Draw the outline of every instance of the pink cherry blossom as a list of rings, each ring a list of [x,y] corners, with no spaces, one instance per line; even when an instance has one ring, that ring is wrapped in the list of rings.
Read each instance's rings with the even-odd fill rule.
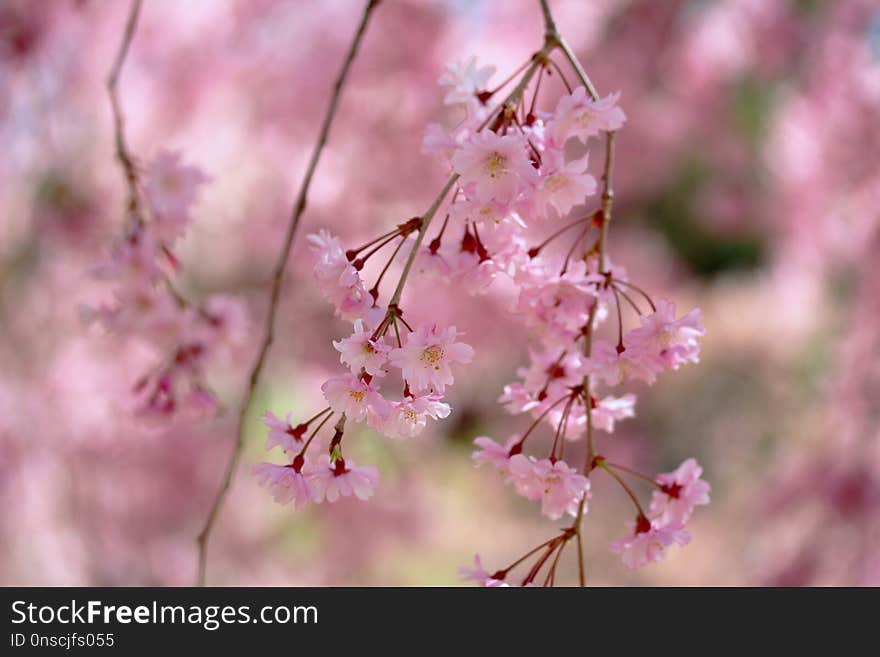
[[[634,417],[635,413],[636,395],[629,393],[619,397],[607,396],[597,402],[595,406],[592,410],[592,419],[594,427],[610,433],[614,431],[616,421]]]
[[[419,393],[433,389],[436,393],[443,394],[446,386],[455,382],[450,365],[454,363],[467,364],[472,360],[475,351],[468,345],[455,340],[461,334],[454,326],[439,330],[437,325],[419,325],[415,331],[409,334],[404,345],[391,351],[389,359],[392,365],[401,369],[403,376],[414,392]]]
[[[709,501],[710,485],[700,477],[703,471],[695,459],[690,458],[685,461],[673,472],[657,474],[656,480],[662,489],[654,492],[652,498],[649,515],[661,525],[676,527],[683,527],[691,517],[695,506],[700,505],[707,505]]]
[[[270,489],[276,502],[283,505],[292,501],[296,510],[301,509],[312,501],[318,501],[317,490],[303,473],[311,466],[307,463],[302,467],[302,471],[298,471],[291,465],[278,465],[264,462],[255,464],[252,469],[253,473],[261,485]]]
[[[614,93],[595,101],[589,97],[584,87],[578,87],[569,95],[563,96],[559,101],[547,127],[549,133],[556,146],[561,147],[569,137],[575,137],[584,142],[603,131],[614,131],[620,129],[626,121],[623,111],[616,105],[621,93]]]
[[[159,262],[160,245],[152,231],[147,229],[142,229],[132,234],[127,236],[114,246],[107,260],[94,267],[91,272],[97,279],[115,282],[122,289],[133,287],[141,287],[147,284],[159,281],[163,275],[163,270]]]
[[[650,353],[667,369],[677,369],[682,364],[689,362],[699,362],[700,345],[698,339],[706,333],[702,325],[700,308],[696,308],[680,319],[675,320],[675,304],[665,299],[659,299],[656,304],[656,312],[641,318],[642,326],[627,333],[626,343],[638,346],[643,352]]]
[[[301,447],[302,437],[305,428],[299,430],[291,424],[291,414],[289,411],[284,420],[279,418],[269,411],[267,411],[259,418],[269,429],[266,442],[265,449],[270,450],[277,446],[282,448],[286,452],[291,452],[296,451]]]
[[[569,267],[563,272],[563,260],[554,258],[546,259],[538,257],[534,259],[520,277],[521,285],[516,310],[524,315],[528,325],[538,330],[545,341],[566,346],[577,337],[589,319],[591,305],[597,298],[596,285],[603,280],[601,276],[589,270],[587,264],[581,260],[569,263]]]
[[[210,327],[213,333],[212,339],[233,345],[241,345],[248,337],[250,324],[246,306],[240,299],[227,295],[216,294],[208,297],[202,305],[202,315]]]
[[[387,361],[387,356],[391,348],[381,340],[371,340],[371,331],[365,330],[363,320],[357,319],[354,323],[354,334],[342,340],[333,342],[334,348],[340,352],[340,362],[348,365],[353,373],[357,374],[364,370],[368,375],[381,377],[386,373],[383,367]]]
[[[464,581],[471,581],[475,582],[482,587],[503,587],[508,585],[501,580],[492,578],[490,574],[485,569],[482,564],[479,554],[474,555],[474,567],[470,568],[465,566],[459,567],[459,573]]]
[[[563,217],[569,213],[574,206],[584,203],[587,197],[596,194],[597,183],[594,177],[587,172],[588,154],[577,160],[565,162],[561,151],[549,151],[545,154],[540,177],[535,190],[533,201],[537,215],[546,218]]]
[[[527,146],[522,136],[515,134],[500,136],[490,131],[484,131],[471,136],[454,154],[452,160],[453,169],[461,176],[461,184],[466,190],[472,189],[475,197],[483,202],[494,201],[504,203],[513,199],[523,185],[534,177],[535,173],[526,151]]]
[[[435,123],[430,123],[426,128],[421,145],[421,153],[428,155],[434,155],[439,157],[446,161],[451,160],[456,150],[461,145],[462,140],[455,135],[451,134],[448,130],[439,124]]]
[[[451,411],[450,406],[440,400],[440,396],[436,394],[428,394],[414,397],[405,397],[401,402],[392,402],[390,412],[387,418],[376,428],[384,434],[390,437],[412,437],[419,434],[425,428],[428,418],[439,419],[447,417]]]
[[[507,472],[510,459],[510,449],[520,440],[521,436],[517,435],[512,435],[503,446],[488,437],[484,436],[477,437],[474,442],[480,449],[473,451],[471,457],[477,466],[485,464],[491,464],[503,473]]]
[[[447,71],[439,78],[439,85],[450,88],[444,98],[445,105],[468,105],[474,102],[478,93],[486,90],[488,81],[497,69],[493,66],[477,67],[477,57],[471,56],[462,62],[446,65]]]
[[[343,413],[352,421],[359,422],[369,419],[374,422],[384,421],[390,413],[390,406],[374,386],[349,372],[329,379],[320,387],[326,400],[334,412]]]
[[[200,187],[211,179],[198,167],[182,164],[180,152],[164,151],[157,155],[148,167],[144,181],[144,192],[154,217],[157,234],[163,242],[170,242],[183,234],[190,217],[190,210],[197,200]]]
[[[335,306],[337,315],[348,320],[364,318],[373,306],[374,299],[366,290],[356,269],[349,263],[340,241],[325,230],[321,230],[316,234],[312,234],[307,237],[315,262],[313,271],[319,287],[324,297]]]
[[[510,458],[507,471],[509,480],[513,483],[518,493],[528,499],[542,501],[542,514],[554,520],[558,519],[566,512],[573,516],[576,515],[579,504],[586,494],[588,499],[590,495],[590,482],[586,477],[560,459],[554,462],[549,459],[536,460],[523,454],[516,454]]]
[[[649,384],[654,384],[661,367],[652,353],[647,351],[639,345],[627,345],[623,352],[618,352],[616,346],[604,340],[597,340],[592,347],[592,352],[587,364],[589,371],[603,380],[607,385],[614,386],[619,385],[624,382],[639,380]]]
[[[629,523],[629,534],[623,538],[611,544],[611,550],[621,555],[624,564],[631,569],[635,569],[651,563],[659,561],[664,557],[666,548],[673,544],[686,545],[690,540],[690,535],[679,527],[662,525],[656,522],[648,522],[645,518],[640,521],[633,521]]]
[[[319,502],[326,501],[332,503],[343,497],[354,496],[363,501],[368,500],[373,494],[379,478],[378,470],[372,466],[357,467],[353,461],[346,461],[339,457],[332,465],[329,456],[325,454],[320,457],[318,461],[304,469],[305,476],[314,488],[315,492],[315,501]]]

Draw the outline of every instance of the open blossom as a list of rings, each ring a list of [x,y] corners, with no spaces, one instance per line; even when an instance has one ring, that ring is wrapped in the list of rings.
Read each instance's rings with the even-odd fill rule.
[[[573,207],[584,202],[587,196],[595,195],[597,188],[596,178],[586,172],[588,156],[565,163],[562,151],[549,151],[545,154],[540,178],[535,190],[533,201],[537,215],[545,218],[563,217],[569,213]]]
[[[439,80],[439,84],[449,88],[444,100],[445,105],[467,105],[475,101],[478,93],[486,91],[488,81],[497,69],[493,66],[477,67],[477,56],[472,56],[464,61],[447,65],[447,70]]]
[[[269,411],[266,411],[259,419],[269,428],[265,449],[270,450],[277,446],[288,452],[299,449],[302,438],[305,428],[301,430],[291,424],[291,414],[289,411],[284,420],[279,418]]]
[[[608,385],[612,386],[619,385],[626,381],[640,380],[648,384],[654,383],[661,368],[651,352],[647,351],[639,345],[627,345],[623,352],[618,352],[616,346],[604,340],[599,340],[594,343],[587,367],[591,373],[596,375]]]
[[[590,484],[589,479],[560,460],[554,462],[549,459],[536,460],[521,454],[517,454],[510,458],[507,470],[509,479],[514,485],[519,494],[529,499],[542,501],[542,514],[554,520],[558,519],[566,512],[573,516],[576,515],[579,504],[585,495],[589,498]]]
[[[325,454],[307,469],[306,474],[307,479],[315,489],[315,501],[320,503],[324,500],[333,503],[341,497],[354,496],[363,501],[369,499],[373,494],[379,478],[378,470],[373,466],[367,466],[357,467],[353,461],[346,461],[339,457],[332,465],[329,456]]]
[[[479,554],[474,555],[474,568],[464,567],[466,566],[459,567],[459,572],[463,580],[468,581],[473,581],[484,587],[504,587],[509,586],[501,580],[492,578],[490,574],[485,569],[482,564]]]
[[[373,298],[366,290],[357,271],[347,259],[341,241],[322,228],[318,233],[308,235],[307,239],[315,260],[313,271],[319,288],[326,299],[335,306],[337,315],[349,321],[365,317],[373,307]]]
[[[474,351],[470,346],[455,340],[461,334],[454,326],[439,330],[435,325],[421,325],[413,332],[408,335],[406,342],[402,347],[393,349],[390,354],[390,361],[392,365],[401,369],[403,376],[414,392],[420,393],[432,389],[441,395],[447,386],[455,382],[450,365],[454,363],[467,364],[473,359]]]
[[[128,236],[115,245],[107,260],[97,265],[91,272],[98,279],[117,283],[120,289],[126,289],[132,287],[139,287],[159,281],[164,274],[159,260],[160,246],[153,232],[147,229],[142,229]]]
[[[390,405],[373,386],[353,374],[348,373],[327,379],[321,388],[325,398],[334,412],[344,413],[353,421],[358,422],[370,419],[373,423],[387,418],[390,411]]]
[[[698,339],[706,333],[702,325],[700,309],[696,308],[680,319],[675,319],[675,304],[665,299],[659,299],[656,304],[656,312],[641,318],[642,326],[627,333],[627,342],[639,347],[643,351],[651,354],[667,369],[677,369],[683,363],[699,361],[700,345]]]
[[[272,493],[274,500],[280,504],[286,504],[292,501],[296,510],[300,509],[312,501],[317,501],[317,490],[302,472],[310,467],[308,463],[301,467],[301,471],[297,471],[293,465],[278,465],[264,462],[255,464],[252,470],[260,485],[267,487]]]
[[[211,180],[202,170],[194,166],[182,164],[180,152],[163,151],[149,164],[144,181],[144,193],[151,209],[159,237],[164,242],[169,242],[182,235],[189,220],[191,207],[197,200],[200,186]]]
[[[440,400],[440,395],[434,394],[428,394],[414,397],[407,396],[401,402],[391,402],[390,411],[387,418],[376,428],[384,434],[390,437],[412,437],[419,434],[426,426],[428,418],[439,419],[447,417],[451,411],[450,406]]]
[[[709,504],[710,485],[701,478],[702,469],[694,458],[689,458],[680,465],[674,472],[657,474],[656,480],[662,489],[653,493],[649,514],[653,518],[661,525],[683,527],[692,514],[695,506]]]
[[[581,260],[569,263],[568,268],[561,274],[563,262],[554,258],[548,259],[539,257],[534,259],[521,277],[521,286],[516,308],[517,312],[524,314],[529,325],[540,331],[543,339],[565,344],[576,338],[589,319],[591,306],[597,298],[596,285],[603,278],[589,269],[587,264]]]
[[[594,427],[610,433],[614,431],[616,421],[634,417],[635,411],[636,395],[629,393],[619,397],[607,396],[597,402],[595,406],[592,410],[592,419]]]
[[[391,348],[381,340],[371,340],[371,331],[365,330],[363,320],[357,319],[354,323],[354,333],[349,337],[342,340],[333,342],[334,348],[340,352],[340,362],[348,365],[353,373],[358,374],[362,369],[371,376],[384,376],[385,372],[383,367],[387,361],[387,356]]]
[[[435,123],[430,123],[426,128],[422,141],[421,148],[421,152],[426,155],[434,155],[447,160],[451,159],[455,151],[461,145],[461,139],[455,135],[451,134],[448,130],[439,124]]]
[[[615,131],[621,128],[627,119],[617,104],[621,93],[614,93],[595,101],[589,97],[584,87],[578,87],[571,94],[561,97],[552,116],[548,123],[547,130],[556,147],[562,147],[568,138],[575,137],[585,143],[590,137],[598,135],[601,131]]]
[[[511,448],[520,440],[520,436],[512,435],[503,446],[497,443],[489,437],[484,436],[476,437],[474,444],[481,448],[472,452],[471,457],[478,466],[484,464],[490,464],[496,467],[500,472],[506,472],[511,458],[510,453]]]
[[[474,135],[457,150],[452,159],[453,168],[461,177],[461,184],[469,194],[471,189],[477,199],[485,202],[493,200],[503,203],[512,200],[524,184],[534,177],[535,173],[526,152],[526,143],[520,135],[514,134],[500,136],[489,130]]]
[[[663,525],[655,521],[650,522],[643,518],[638,521],[631,521],[630,526],[630,533],[623,538],[611,544],[611,550],[621,555],[623,563],[630,569],[635,569],[650,563],[660,561],[665,554],[666,548],[674,544],[685,545],[690,542],[690,534],[679,527]]]

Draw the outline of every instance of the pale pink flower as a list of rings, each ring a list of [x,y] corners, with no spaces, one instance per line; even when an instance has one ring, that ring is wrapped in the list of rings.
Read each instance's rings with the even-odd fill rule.
[[[429,394],[413,397],[405,397],[401,402],[391,402],[391,409],[387,419],[376,428],[384,434],[390,437],[412,437],[419,434],[425,428],[428,418],[439,419],[447,417],[451,411],[450,406],[440,400],[440,395],[434,394]]]
[[[144,193],[152,211],[158,236],[162,242],[170,242],[182,235],[189,220],[191,207],[197,200],[200,187],[211,179],[198,167],[182,164],[180,152],[164,151],[157,155],[148,167],[144,180]]]
[[[447,260],[447,248],[439,248],[434,252],[427,246],[421,246],[414,262],[414,266],[419,275],[428,280],[447,281],[451,271],[450,265]]]
[[[530,364],[528,368],[521,367],[517,371],[517,376],[522,377],[524,387],[533,395],[537,396],[541,391],[545,391],[548,398],[557,399],[571,386],[581,382],[586,372],[584,368],[585,358],[578,348],[566,350],[560,359],[560,352],[555,350],[539,350],[532,348],[528,350],[530,355]]]
[[[503,393],[497,401],[504,406],[509,413],[514,414],[525,412],[541,405],[535,398],[534,393],[522,383],[516,382],[504,386]]]
[[[468,222],[475,224],[499,224],[511,217],[512,209],[510,204],[495,200],[483,201],[476,199],[459,199],[449,207],[450,219],[463,225]],[[513,220],[519,228],[525,228],[522,220],[517,217]],[[480,232],[484,234],[484,229],[480,225]]]
[[[365,501],[371,497],[378,482],[379,474],[377,469],[372,466],[357,467],[353,461],[346,461],[339,457],[332,465],[327,454],[321,456],[317,462],[304,469],[305,476],[315,489],[315,501],[320,503],[324,500],[333,503],[341,497],[354,496],[361,500]]]
[[[480,449],[473,451],[471,457],[477,466],[485,464],[491,464],[504,474],[507,470],[510,459],[510,450],[521,438],[517,435],[512,435],[503,446],[497,443],[489,437],[483,436],[477,437],[474,442]]]
[[[561,148],[570,137],[576,137],[584,143],[591,137],[603,131],[615,131],[622,127],[626,119],[625,114],[617,105],[620,96],[619,92],[610,94],[604,98],[594,101],[588,95],[584,87],[578,87],[569,95],[563,96],[559,101],[551,119],[548,121],[547,130],[555,145]]]
[[[340,352],[340,362],[348,365],[353,373],[358,374],[363,369],[368,375],[380,377],[386,373],[383,368],[387,360],[390,347],[380,340],[371,339],[371,331],[365,330],[363,320],[357,319],[354,323],[354,334],[342,340],[333,342],[334,348]]]
[[[426,155],[434,155],[440,157],[445,160],[450,160],[456,150],[461,144],[461,139],[455,135],[451,134],[448,130],[439,124],[435,123],[429,123],[424,134],[421,145],[421,152]]]
[[[100,321],[108,331],[118,332],[141,333],[153,338],[179,334],[182,325],[190,323],[191,315],[184,312],[167,289],[159,287],[148,281],[143,281],[141,284],[118,288],[114,293],[117,302],[112,306],[104,305],[93,311],[94,318]]]
[[[335,306],[337,315],[344,319],[353,320],[366,317],[374,306],[374,300],[365,288],[357,270],[348,261],[340,241],[323,228],[317,233],[306,236],[315,260],[313,271],[319,288],[326,299]]]
[[[573,516],[577,514],[577,510],[582,499],[590,496],[590,480],[560,460],[554,462],[549,459],[538,460],[521,454],[516,454],[510,458],[507,470],[509,480],[513,483],[518,493],[528,499],[542,501],[542,514],[554,520],[558,519],[566,512]]]
[[[303,472],[310,467],[308,463],[298,471],[291,465],[278,465],[264,462],[254,465],[252,470],[260,485],[267,487],[271,492],[276,502],[283,505],[292,501],[296,510],[300,509],[312,501],[318,501],[316,488],[311,484]]]
[[[669,526],[663,526],[655,522],[650,523],[644,518],[639,521],[633,521],[629,523],[629,534],[620,540],[611,543],[611,550],[616,553],[621,554],[623,563],[630,569],[635,569],[650,563],[659,561],[664,557],[666,548],[673,544],[686,545],[690,540],[690,535],[680,528]]]
[[[296,451],[301,447],[302,438],[306,428],[303,426],[294,427],[291,423],[291,414],[289,411],[283,421],[268,410],[260,418],[261,422],[268,427],[269,431],[267,437],[265,449],[270,450],[277,446],[282,448],[286,452]]]
[[[160,280],[164,272],[159,262],[160,246],[152,232],[146,229],[142,229],[126,237],[113,247],[109,259],[99,264],[91,270],[91,274],[101,280],[117,282],[123,289],[130,287],[141,287]]]
[[[391,351],[389,359],[392,365],[401,369],[403,376],[414,392],[419,393],[433,389],[436,393],[443,394],[446,386],[455,382],[450,365],[454,363],[467,364],[473,359],[474,351],[470,346],[455,340],[461,334],[454,326],[441,330],[435,325],[419,325],[415,331],[409,334],[404,345]]]
[[[627,332],[626,343],[637,346],[645,352],[652,354],[665,368],[676,369],[682,364],[689,362],[699,362],[700,343],[698,339],[706,333],[702,325],[700,308],[696,308],[680,319],[675,320],[675,304],[665,299],[659,299],[656,303],[656,312],[641,318],[642,326]]]
[[[673,472],[657,474],[656,480],[662,489],[653,493],[649,514],[658,524],[666,526],[683,527],[690,518],[696,505],[708,505],[710,498],[710,485],[700,477],[703,471],[695,459],[690,458],[685,461]]]
[[[600,378],[607,384],[611,386],[618,385],[626,381],[641,380],[648,384],[653,384],[661,367],[654,356],[639,346],[627,345],[624,351],[619,353],[616,346],[604,340],[598,340],[593,344],[591,355],[588,359],[587,367],[590,372]]]
[[[610,433],[614,431],[616,421],[634,417],[635,411],[636,395],[629,393],[619,397],[607,396],[597,402],[595,407],[592,410],[592,421],[595,428],[603,430]]]
[[[439,85],[450,88],[444,98],[445,105],[464,105],[469,106],[476,100],[477,94],[486,90],[487,83],[496,70],[494,66],[477,67],[477,56],[472,56],[464,61],[446,65],[447,71],[439,78]]]
[[[371,422],[380,422],[387,418],[390,412],[390,405],[374,387],[357,376],[348,373],[327,379],[321,387],[326,400],[334,412],[345,413],[347,417],[353,421],[358,422],[370,419]]]
[[[452,160],[453,169],[461,176],[461,184],[467,190],[472,189],[477,199],[484,202],[492,201],[505,203],[513,199],[523,185],[536,175],[527,155],[525,142],[521,135],[515,134],[500,136],[490,131],[484,131],[473,135],[454,153]]]
[[[209,327],[209,332],[202,332],[200,338],[205,344],[219,342],[230,345],[239,345],[245,342],[249,336],[249,321],[246,306],[241,300],[227,295],[210,295],[203,304],[200,316]]]
[[[482,587],[499,587],[508,586],[501,580],[492,578],[490,574],[484,569],[479,554],[475,554],[474,559],[474,567],[470,568],[465,566],[459,567],[459,573],[464,581],[473,581]]]
[[[566,345],[578,335],[589,320],[590,308],[597,298],[597,285],[604,280],[601,276],[589,270],[587,264],[581,260],[571,261],[565,272],[560,274],[563,263],[561,259],[536,257],[520,278],[521,286],[516,308],[517,312],[524,314],[528,325],[538,330],[546,342]]]
[[[594,177],[586,172],[588,155],[566,163],[562,153],[558,151],[551,151],[545,154],[540,177],[533,196],[533,204],[538,215],[547,218],[560,218],[568,214],[574,206],[584,203],[587,197],[596,194],[597,183]]]
[[[458,286],[470,295],[478,295],[486,292],[498,273],[497,264],[491,259],[483,260],[475,253],[460,250],[449,258],[450,266],[450,282]]]

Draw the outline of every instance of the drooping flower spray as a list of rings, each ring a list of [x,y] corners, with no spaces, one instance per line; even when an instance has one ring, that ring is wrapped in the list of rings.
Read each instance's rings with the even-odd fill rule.
[[[294,501],[297,507],[349,495],[367,499],[378,481],[375,468],[355,466],[344,454],[346,425],[360,422],[389,437],[414,436],[431,420],[446,418],[451,409],[442,399],[456,372],[474,357],[455,327],[438,326],[430,317],[414,320],[404,311],[403,292],[412,272],[480,295],[501,275],[517,287],[516,314],[532,332],[531,364],[521,370],[522,380],[507,386],[500,400],[510,412],[530,415],[532,423],[502,446],[487,436],[476,438],[475,462],[492,466],[525,498],[541,502],[541,512],[553,520],[570,515],[572,524],[507,567],[489,574],[479,562],[464,575],[485,585],[552,585],[565,547],[575,539],[581,585],[585,584],[581,529],[590,496],[590,477],[599,469],[615,480],[635,506],[626,536],[610,545],[630,568],[661,559],[667,547],[689,542],[685,526],[695,506],[708,503],[709,487],[698,464],[690,458],[675,471],[650,477],[601,456],[596,431],[612,432],[617,421],[634,416],[635,394],[605,394],[602,390],[638,381],[653,384],[661,372],[698,360],[702,327],[699,309],[677,318],[673,302],[654,297],[611,261],[605,249],[612,214],[614,135],[626,122],[616,93],[601,99],[555,25],[547,3],[541,2],[546,30],[543,47],[496,88],[487,87],[494,68],[478,66],[475,57],[450,68],[439,82],[447,89],[445,103],[461,110],[465,117],[452,131],[433,123],[426,131],[422,151],[439,156],[452,171],[449,179],[426,212],[355,248],[346,249],[338,238],[324,231],[309,236],[317,284],[340,318],[353,322],[353,334],[333,343],[348,371],[325,381],[321,388],[328,405],[297,426],[268,413],[263,417],[270,431],[267,448],[279,446],[288,454],[285,464],[258,464],[253,470],[279,501]],[[605,139],[599,207],[573,220],[566,216],[600,188],[588,167],[588,149],[598,137]],[[556,74],[568,88],[551,113],[536,109],[544,77]],[[386,272],[414,236],[394,291],[385,301],[380,287]],[[390,252],[378,278],[370,284],[360,276],[366,261],[382,251]],[[586,438],[586,462],[572,465],[563,460],[566,442]],[[533,454],[533,437],[543,425],[554,431],[549,455]],[[646,509],[625,478],[648,482],[654,492]],[[525,229],[545,225],[548,237],[531,247]],[[616,325],[616,342],[597,338],[596,329],[605,322]],[[624,311],[638,315],[639,327],[624,332]],[[580,84],[573,87],[555,56],[559,53]],[[572,142],[581,142],[579,157],[568,156]],[[513,87],[499,103],[492,102],[509,84]],[[427,235],[441,215],[444,221],[428,240]],[[397,393],[385,381],[403,380]],[[513,569],[525,570],[522,579],[514,579]],[[552,249],[569,239],[559,254]]]
[[[592,475],[600,471],[613,479],[635,507],[625,535],[610,546],[630,568],[660,559],[668,547],[690,541],[685,527],[695,507],[709,502],[709,487],[697,462],[690,458],[673,472],[650,476],[603,457],[597,432],[613,433],[616,423],[635,415],[635,394],[617,388],[638,381],[653,385],[661,372],[698,361],[703,326],[697,309],[678,317],[673,302],[653,295],[610,259],[606,246],[613,205],[614,135],[627,121],[616,92],[601,98],[556,26],[546,0],[540,1],[545,27],[544,45],[500,84],[489,86],[495,68],[478,66],[475,57],[451,67],[439,81],[446,91],[444,102],[464,116],[453,129],[429,124],[422,143],[423,152],[439,157],[451,174],[423,214],[403,219],[385,233],[351,248],[324,229],[308,236],[316,287],[353,331],[327,344],[339,353],[340,371],[320,385],[326,405],[302,420],[265,411],[261,419],[268,429],[267,449],[284,451],[283,462],[255,464],[251,472],[279,503],[297,508],[347,497],[369,500],[380,481],[376,467],[356,464],[346,453],[352,423],[363,424],[390,438],[409,438],[453,412],[444,394],[475,356],[462,331],[411,311],[404,294],[412,275],[451,284],[472,294],[485,294],[497,278],[505,277],[517,293],[512,312],[531,332],[530,363],[519,370],[520,380],[505,387],[500,401],[509,412],[528,416],[530,424],[502,444],[485,435],[475,439],[474,463],[491,467],[554,522],[568,515],[572,523],[504,568],[488,572],[479,560],[464,575],[486,586],[555,585],[557,566],[568,544],[575,542],[580,585],[586,584],[581,527],[589,507]],[[128,185],[127,229],[100,273],[117,284],[115,304],[87,312],[112,328],[139,331],[163,346],[168,356],[135,385],[141,412],[167,417],[184,408],[211,410],[216,405],[202,374],[206,357],[244,334],[245,314],[241,303],[223,296],[192,303],[173,287],[180,265],[171,248],[186,228],[206,174],[164,150],[141,172],[126,144],[116,84],[137,23],[141,0],[133,0],[123,40],[109,80],[118,157]],[[198,582],[204,585],[209,538],[240,461],[246,418],[272,341],[286,264],[347,75],[377,0],[368,0],[339,74],[272,273],[270,300],[262,338],[239,411],[236,441],[198,540]],[[567,88],[550,113],[539,110],[551,75]],[[604,139],[604,161],[598,178],[590,170],[592,146]],[[565,461],[566,443],[585,440],[584,462]],[[364,280],[364,264],[381,257],[386,260],[374,280]],[[546,428],[553,432],[549,453],[538,452],[535,437]],[[570,214],[599,192],[596,208],[577,217]],[[631,485],[650,485],[651,499],[645,506]],[[394,285],[386,277],[399,256],[404,264]],[[625,331],[624,315],[636,315],[639,327]],[[608,341],[596,334],[604,323],[617,338]]]
[[[216,399],[204,375],[205,365],[220,352],[241,343],[246,336],[248,320],[244,304],[238,299],[224,295],[214,295],[197,302],[189,299],[174,286],[183,268],[173,251],[176,242],[186,231],[202,187],[211,179],[199,168],[184,162],[180,153],[162,149],[143,167],[128,146],[118,88],[121,71],[135,32],[141,9],[141,0],[134,0],[131,5],[122,40],[107,82],[113,116],[116,157],[124,174],[127,190],[125,230],[113,246],[108,258],[93,269],[96,276],[113,284],[113,301],[96,307],[84,307],[80,310],[85,319],[98,322],[109,331],[138,338],[149,343],[163,356],[132,385],[136,414],[153,419],[165,420],[182,413],[199,416],[212,415],[217,409]]]

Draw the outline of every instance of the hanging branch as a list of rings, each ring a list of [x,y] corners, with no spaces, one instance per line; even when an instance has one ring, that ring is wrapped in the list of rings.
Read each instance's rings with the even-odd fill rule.
[[[309,188],[334,120],[343,87],[364,35],[372,13],[381,0],[368,0],[365,7],[355,34],[333,86],[329,104],[321,126],[318,138],[299,190],[286,231],[284,241],[273,272],[269,304],[264,327],[264,336],[256,359],[249,375],[248,385],[239,410],[238,425],[235,443],[218,490],[211,505],[204,525],[197,538],[198,552],[198,566],[197,585],[205,586],[207,549],[212,531],[237,469],[245,439],[245,421],[256,391],[266,358],[274,338],[274,327],[286,265],[300,220],[306,206]]]
[[[125,26],[122,41],[107,80],[107,87],[111,102],[114,126],[114,136],[116,157],[122,166],[128,189],[128,212],[140,222],[139,205],[137,187],[137,175],[133,159],[126,142],[124,132],[124,121],[118,94],[118,83],[120,74],[135,33],[140,12],[142,0],[133,0]]]

